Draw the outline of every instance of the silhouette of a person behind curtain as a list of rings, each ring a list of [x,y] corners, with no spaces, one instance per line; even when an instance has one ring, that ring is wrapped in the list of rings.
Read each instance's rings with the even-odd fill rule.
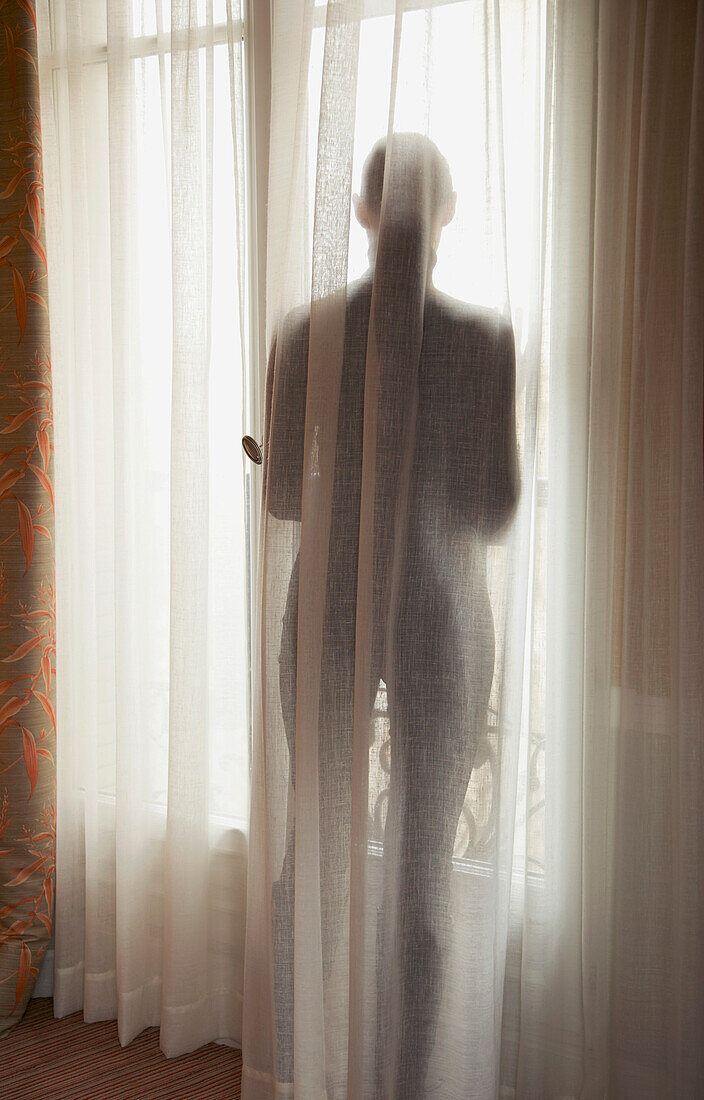
[[[497,312],[456,301],[434,288],[430,273],[443,226],[453,218],[456,200],[447,163],[433,143],[418,134],[394,134],[394,144],[410,174],[421,164],[430,196],[428,229],[429,261],[418,353],[415,431],[395,613],[394,652],[384,653],[384,623],[375,624],[371,659],[372,701],[381,677],[388,682],[391,750],[390,792],[385,831],[385,860],[393,849],[394,879],[385,889],[385,931],[379,930],[379,997],[375,1095],[421,1100],[435,1037],[446,959],[453,846],[479,739],[485,727],[494,670],[495,636],[486,575],[486,545],[506,526],[515,509],[519,488],[515,425],[515,371],[513,329]],[[377,142],[364,165],[361,196],[355,196],[355,214],[369,237],[371,266],[363,277],[348,286],[339,411],[334,480],[319,709],[320,862],[324,984],[329,976],[349,893],[350,808],[359,512],[360,508],[365,373],[387,143]],[[267,385],[267,508],[277,518],[300,520],[310,310],[299,309],[287,317],[272,348]],[[290,829],[282,871],[273,889],[274,954],[277,1075],[280,1081],[293,1081],[293,964],[294,834]],[[291,575],[281,637],[280,692],[294,787],[298,588],[298,558]],[[375,310],[384,309],[383,290],[376,289]]]

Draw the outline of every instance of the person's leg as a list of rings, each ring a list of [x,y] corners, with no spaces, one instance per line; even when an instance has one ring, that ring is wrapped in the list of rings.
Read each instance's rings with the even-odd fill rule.
[[[398,849],[398,869],[396,915],[396,958],[395,1005],[392,1010],[397,1040],[394,1100],[419,1100],[423,1097],[429,1060],[433,1049],[450,944],[450,883],[454,842],[459,819],[471,774],[476,742],[467,732],[463,754],[441,757],[439,753],[408,752],[400,765],[406,772],[395,811]],[[427,726],[430,737],[441,736],[443,731],[436,727]]]
[[[295,855],[295,819],[291,814],[281,875],[272,887],[272,921],[273,941],[275,1042],[277,1079],[281,1082],[293,1082],[293,982]],[[295,791],[296,668],[297,658],[297,607],[299,563],[297,558],[291,576],[283,621],[279,663],[279,686],[283,721],[289,752],[290,791]]]
[[[318,718],[319,854],[324,997],[328,986],[349,893],[349,860],[351,817],[351,762],[354,688],[354,613],[338,598],[335,602],[336,613],[325,618]],[[277,1034],[277,1075],[280,1081],[293,1081],[295,862],[295,822],[292,814],[281,875],[272,888],[274,943],[274,987]],[[283,623],[280,659],[280,687],[283,716],[290,756],[291,791],[295,792],[295,766],[297,655],[297,570],[294,570]]]
[[[385,907],[389,926],[386,937],[388,988],[384,1025],[387,1029],[386,1090],[380,1094],[396,1100],[422,1100],[429,1061],[433,1049],[450,942],[450,902],[452,858],[457,827],[471,774],[477,745],[485,724],[494,665],[494,641],[488,601],[479,609],[464,604],[416,570],[414,590],[401,605],[396,637],[396,653],[390,686],[391,744],[391,794],[385,834]]]

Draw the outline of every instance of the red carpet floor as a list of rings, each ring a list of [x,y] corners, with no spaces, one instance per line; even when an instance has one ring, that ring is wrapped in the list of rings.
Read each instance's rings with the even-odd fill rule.
[[[241,1078],[241,1056],[238,1050],[213,1043],[177,1058],[167,1059],[159,1049],[157,1028],[146,1029],[124,1049],[119,1044],[116,1021],[85,1024],[80,1013],[59,1019],[53,1018],[51,998],[32,1000],[22,1021],[8,1036],[0,1040],[0,1100],[162,1100],[239,1100]]]

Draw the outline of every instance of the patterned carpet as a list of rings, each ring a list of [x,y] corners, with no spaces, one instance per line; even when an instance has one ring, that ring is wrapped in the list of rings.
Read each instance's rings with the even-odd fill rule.
[[[4,1100],[168,1100],[239,1100],[241,1079],[241,1056],[239,1050],[212,1043],[192,1053],[171,1059],[165,1058],[158,1046],[158,1028],[146,1029],[125,1048],[120,1047],[116,1021],[85,1024],[80,1013],[54,1020],[51,998],[32,999],[23,1019],[10,1035],[0,1041],[0,1097]]]

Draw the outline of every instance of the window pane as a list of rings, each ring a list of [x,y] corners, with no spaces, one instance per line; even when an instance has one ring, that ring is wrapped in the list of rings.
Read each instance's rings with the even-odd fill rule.
[[[132,5],[134,34],[138,36],[147,35],[155,35],[157,31],[157,0],[131,0]],[[226,23],[227,15],[227,0],[209,0],[212,7],[212,15],[210,19],[208,9],[209,5],[208,0],[198,0],[197,7],[197,19],[199,26],[216,25]],[[171,30],[171,5],[170,0],[162,0],[161,7],[162,31],[167,32]],[[239,0],[232,0],[232,12],[234,20],[239,17]]]

